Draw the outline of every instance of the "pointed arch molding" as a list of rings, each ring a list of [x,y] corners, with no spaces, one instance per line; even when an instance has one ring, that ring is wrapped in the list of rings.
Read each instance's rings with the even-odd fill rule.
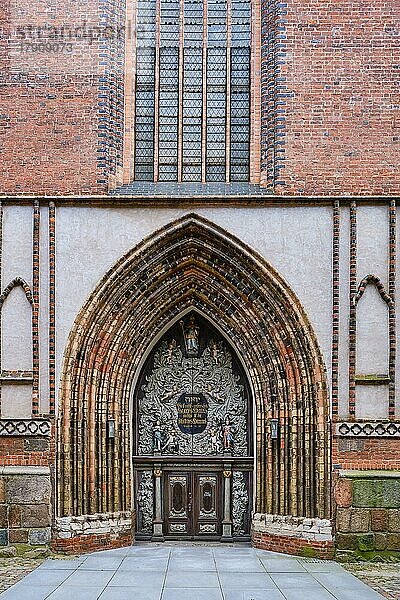
[[[376,287],[378,292],[385,303],[389,306],[393,305],[393,300],[385,288],[379,277],[373,274],[369,274],[363,278],[360,283],[356,294],[354,297],[354,305],[357,305],[359,301],[363,295],[368,285],[371,284]]]
[[[190,308],[197,309],[218,325],[240,354],[248,372],[256,407],[256,512],[322,517],[329,516],[329,415],[324,364],[315,336],[301,304],[284,281],[265,260],[225,231],[197,215],[188,215],[156,232],[119,260],[104,277],[79,313],[69,337],[63,367],[59,421],[58,516],[125,511],[131,509],[130,448],[131,423],[129,406],[135,374],[146,351],[160,331],[179,315]],[[270,440],[269,418],[279,418],[280,440]],[[116,421],[116,439],[107,439],[107,422],[110,418]]]
[[[17,287],[21,287],[22,288],[29,303],[33,306],[34,304],[33,295],[30,287],[26,281],[22,278],[16,277],[6,286],[0,296],[0,309],[1,309],[5,301],[13,289]]]

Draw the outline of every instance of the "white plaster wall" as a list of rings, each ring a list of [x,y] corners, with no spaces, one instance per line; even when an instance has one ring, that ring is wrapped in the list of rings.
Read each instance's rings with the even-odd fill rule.
[[[359,283],[363,277],[369,274],[374,274],[380,278],[386,288],[388,284],[388,258],[389,226],[388,207],[384,205],[377,206],[359,206],[357,209],[357,279]]]
[[[3,236],[2,259],[2,287],[7,286],[10,281],[16,277],[22,277],[31,287],[32,281],[32,240],[33,218],[33,210],[32,206],[12,206],[6,205],[3,210]]]
[[[380,297],[376,289],[368,285],[357,307],[356,368],[358,374],[388,373],[388,311],[387,306]],[[357,211],[357,286],[367,274],[373,274],[379,277],[387,291],[388,287],[388,261],[389,223],[388,206],[358,206]],[[388,416],[388,386],[364,386],[356,385],[356,417],[361,418],[383,418]]]
[[[192,208],[188,210],[163,208],[157,209],[127,208],[61,207],[57,209],[56,226],[56,271],[57,293],[56,313],[57,339],[56,343],[57,363],[57,378],[59,379],[62,357],[69,333],[77,313],[102,276],[120,257],[147,236],[159,228],[189,212],[194,212],[221,226],[264,256],[287,281],[302,302],[317,335],[330,376],[331,342],[331,310],[332,211],[330,207],[279,207],[262,208]]]
[[[2,313],[1,344],[2,366],[3,370],[32,370],[32,312],[31,305],[26,298],[24,290],[20,286],[12,289],[3,306]]]
[[[387,385],[378,386],[358,385],[356,387],[356,419],[388,419],[388,414],[389,391]]]
[[[2,386],[2,418],[30,418],[32,409],[32,384],[27,384],[3,383]]]
[[[357,306],[357,337],[356,360],[356,374],[388,374],[389,358],[389,334],[388,307],[381,297],[376,287],[368,284]]]

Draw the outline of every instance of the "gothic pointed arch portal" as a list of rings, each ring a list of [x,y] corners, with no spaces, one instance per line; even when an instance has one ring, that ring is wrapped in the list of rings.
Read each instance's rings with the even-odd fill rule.
[[[238,353],[246,369],[255,407],[254,431],[255,447],[255,512],[312,517],[329,517],[329,415],[324,363],[313,330],[299,301],[286,283],[266,261],[240,241],[210,222],[195,215],[187,215],[153,234],[119,260],[100,282],[80,312],[71,331],[65,354],[62,379],[59,424],[58,494],[57,511],[58,517],[117,513],[131,510],[134,505],[131,460],[133,450],[130,403],[144,356],[156,338],[180,315],[192,310],[202,314],[219,328]],[[271,419],[278,419],[278,439],[271,437]]]

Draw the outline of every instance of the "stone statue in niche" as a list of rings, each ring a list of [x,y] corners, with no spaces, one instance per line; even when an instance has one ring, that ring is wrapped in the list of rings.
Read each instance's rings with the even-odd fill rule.
[[[180,322],[182,329],[186,347],[187,355],[191,357],[197,356],[199,351],[199,327],[196,322],[194,316],[191,316],[187,325],[186,326],[182,320]]]
[[[231,452],[233,448],[234,444],[234,439],[235,429],[233,425],[231,424],[230,419],[227,414],[223,423],[221,427],[221,432],[223,448],[225,452]]]
[[[157,420],[154,426],[153,431],[153,448],[154,452],[160,452],[162,451],[163,443],[163,432],[161,428],[161,424],[160,420]]]

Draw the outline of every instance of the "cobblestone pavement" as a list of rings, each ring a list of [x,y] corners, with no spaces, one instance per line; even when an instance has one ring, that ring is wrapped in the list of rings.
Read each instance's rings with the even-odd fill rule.
[[[389,600],[400,600],[400,563],[394,564],[378,563],[348,563],[343,566],[376,591]]]
[[[43,561],[42,559],[38,560],[19,558],[5,558],[0,560],[0,593],[13,585],[40,565]]]

